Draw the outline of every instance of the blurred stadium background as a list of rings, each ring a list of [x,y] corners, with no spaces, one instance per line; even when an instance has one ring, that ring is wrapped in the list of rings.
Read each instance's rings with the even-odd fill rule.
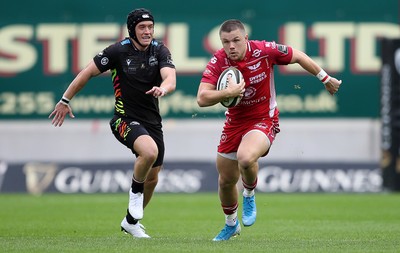
[[[379,192],[393,188],[396,182],[386,185],[381,160],[384,153],[389,170],[393,172],[388,178],[399,178],[395,170],[396,150],[400,137],[393,132],[390,150],[382,153],[381,122],[381,42],[383,38],[391,39],[400,38],[399,19],[399,2],[394,0],[384,1],[321,1],[308,4],[292,0],[270,3],[266,1],[231,1],[228,10],[223,1],[197,1],[182,5],[180,1],[122,1],[112,5],[107,1],[58,1],[56,5],[44,0],[23,3],[9,1],[6,8],[1,8],[0,31],[0,192],[27,192],[35,194],[46,192],[79,193],[106,193],[128,191],[133,158],[129,150],[121,146],[111,134],[108,123],[113,111],[113,92],[109,75],[94,78],[71,102],[76,119],[67,119],[62,128],[54,128],[48,117],[69,83],[94,55],[110,44],[126,35],[125,23],[127,14],[134,8],[143,7],[150,9],[155,17],[156,37],[164,41],[172,52],[178,75],[176,92],[160,100],[164,124],[166,147],[165,165],[157,191],[162,192],[192,192],[213,191],[217,190],[217,176],[214,163],[216,147],[224,118],[224,108],[217,106],[199,109],[195,98],[202,71],[214,51],[220,47],[217,30],[221,22],[230,18],[239,18],[246,24],[251,39],[270,40],[290,45],[306,52],[329,73],[344,81],[337,96],[330,96],[318,80],[297,68],[280,67],[275,70],[279,108],[281,112],[281,130],[268,157],[260,160],[260,176],[258,190],[262,192]]]

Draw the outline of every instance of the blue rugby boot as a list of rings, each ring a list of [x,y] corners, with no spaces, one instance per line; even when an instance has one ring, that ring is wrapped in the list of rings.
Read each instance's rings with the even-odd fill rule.
[[[229,226],[225,224],[224,228],[220,231],[220,233],[212,240],[215,241],[223,241],[228,240],[232,237],[235,237],[236,235],[240,235],[241,229],[240,223],[239,222],[237,218],[236,223],[234,226]]]
[[[255,195],[248,197],[243,196],[243,206],[242,221],[244,226],[250,226],[254,224],[255,223],[257,211],[256,210]]]

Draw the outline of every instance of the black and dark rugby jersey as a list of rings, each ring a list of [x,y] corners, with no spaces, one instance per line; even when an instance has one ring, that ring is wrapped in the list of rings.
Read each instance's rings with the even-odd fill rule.
[[[115,102],[115,106],[114,113],[117,115],[153,125],[161,125],[161,117],[159,113],[159,106],[158,99],[151,95],[144,94],[154,86],[160,86],[162,81],[160,71],[164,67],[170,67],[175,68],[169,49],[161,42],[153,40],[148,48],[144,51],[138,50],[133,44],[129,38],[125,39],[109,46],[93,58],[96,65],[101,72],[110,70],[114,88]]]

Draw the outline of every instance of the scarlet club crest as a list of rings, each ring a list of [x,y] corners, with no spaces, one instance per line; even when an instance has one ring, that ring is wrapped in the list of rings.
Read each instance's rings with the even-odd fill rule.
[[[250,99],[255,96],[256,92],[256,88],[255,88],[251,86],[250,86],[246,88],[244,95],[244,99]]]
[[[261,65],[261,61],[259,61],[259,62],[253,65],[246,67],[250,70],[253,71],[257,70],[260,66]]]

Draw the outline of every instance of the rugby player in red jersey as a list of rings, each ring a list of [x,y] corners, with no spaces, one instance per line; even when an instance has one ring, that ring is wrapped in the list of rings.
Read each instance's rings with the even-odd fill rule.
[[[241,177],[243,186],[243,203],[242,222],[244,226],[250,226],[254,224],[257,212],[254,191],[257,185],[258,163],[259,158],[267,155],[276,135],[279,131],[279,111],[277,105],[273,70],[275,65],[299,64],[302,68],[318,78],[324,85],[326,90],[333,96],[338,90],[342,81],[330,76],[309,57],[304,53],[289,46],[267,41],[250,40],[243,24],[240,20],[231,19],[224,22],[220,27],[219,34],[223,48],[217,51],[208,63],[202,77],[197,94],[197,102],[200,107],[212,106],[229,97],[243,96],[240,102],[236,107],[227,108],[226,119],[221,135],[216,162],[217,169],[219,174],[218,185],[218,190],[222,208],[225,215],[225,226],[213,240],[218,241],[228,240],[234,236],[240,234],[241,228],[237,215],[238,207],[238,195],[237,182]],[[216,90],[216,84],[221,73],[227,68],[233,66],[241,71],[244,79],[238,84],[233,84],[222,90]]]

